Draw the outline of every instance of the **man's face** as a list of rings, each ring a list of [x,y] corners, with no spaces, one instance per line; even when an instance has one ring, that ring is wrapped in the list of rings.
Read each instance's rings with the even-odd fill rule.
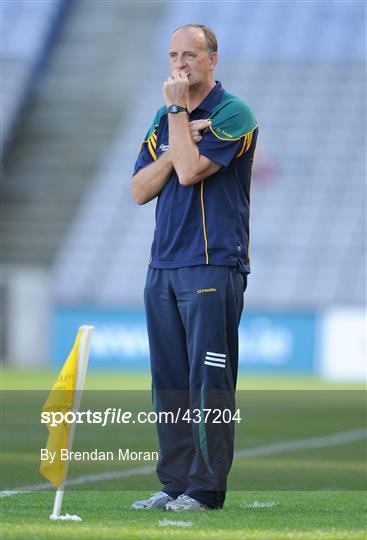
[[[171,39],[169,49],[169,60],[171,71],[184,71],[188,77],[190,88],[198,86],[209,81],[217,59],[217,53],[209,55],[206,49],[206,43],[205,36],[202,30],[198,28],[183,28],[174,33]]]

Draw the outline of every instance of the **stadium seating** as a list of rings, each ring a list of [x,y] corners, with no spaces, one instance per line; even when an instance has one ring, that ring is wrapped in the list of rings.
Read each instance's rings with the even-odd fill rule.
[[[6,145],[11,137],[19,114],[28,96],[32,82],[37,75],[37,71],[46,54],[48,44],[57,26],[65,0],[56,0],[52,2],[30,2],[26,0],[3,0],[1,4],[1,26],[2,30],[1,53],[2,82],[1,87],[2,113],[2,126],[0,138],[0,154],[2,154]]]
[[[363,301],[364,256],[363,252],[364,192],[363,180],[365,143],[364,126],[365,113],[363,51],[364,4],[357,2],[280,2],[213,3],[208,12],[206,4],[190,3],[190,20],[203,21],[212,26],[218,35],[220,58],[217,76],[228,90],[242,97],[255,111],[260,129],[252,191],[251,232],[252,275],[245,301],[250,306],[282,308],[319,308],[334,304],[357,304]],[[161,5],[162,15],[152,26],[142,17],[140,36],[149,33],[149,47],[130,35],[136,51],[133,60],[122,56],[121,65],[127,79],[139,80],[140,70],[149,83],[125,88],[125,101],[115,105],[116,115],[121,115],[120,126],[113,132],[114,140],[104,153],[86,191],[79,210],[55,259],[53,268],[54,298],[58,304],[78,305],[83,304],[104,306],[141,305],[144,280],[154,225],[154,202],[142,207],[135,206],[130,195],[130,177],[140,144],[161,101],[161,85],[168,72],[166,61],[167,39],[172,30],[188,20],[188,12],[183,2],[169,2]],[[108,37],[101,32],[102,41]],[[113,78],[106,85],[113,85]]]
[[[4,169],[5,181],[2,188],[4,231],[4,262],[13,265],[41,266],[49,268],[81,204],[85,193],[94,182],[95,176],[108,157],[110,146],[124,118],[136,85],[140,85],[144,74],[141,68],[150,39],[148,28],[160,17],[161,5],[157,2],[145,10],[145,20],[137,6],[120,2],[98,2],[75,1],[69,3],[56,41],[50,49],[46,69],[34,87],[30,100],[20,123]],[[134,51],[129,51],[129,43],[136,41],[135,27],[139,22],[146,30],[140,38]],[[138,142],[130,139],[135,152]]]

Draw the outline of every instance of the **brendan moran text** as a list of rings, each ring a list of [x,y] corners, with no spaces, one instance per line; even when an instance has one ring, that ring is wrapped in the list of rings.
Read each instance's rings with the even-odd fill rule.
[[[124,449],[119,448],[117,451],[104,451],[96,449],[89,451],[74,451],[66,449],[61,449],[57,451],[50,451],[43,447],[40,451],[40,455],[41,461],[46,461],[51,464],[55,461],[109,461],[158,461],[159,456],[157,451],[133,451],[128,448]]]

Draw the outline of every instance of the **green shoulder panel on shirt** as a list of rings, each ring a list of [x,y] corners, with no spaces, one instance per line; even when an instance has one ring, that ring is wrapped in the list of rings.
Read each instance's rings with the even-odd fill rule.
[[[157,112],[151,126],[146,135],[144,140],[147,141],[148,139],[154,131],[155,129],[158,125],[162,116],[167,112],[167,108],[164,104],[164,106],[160,107]]]
[[[237,140],[249,133],[251,133],[257,126],[256,120],[250,108],[241,100],[237,97],[225,91],[221,102],[212,112],[210,116],[212,123],[211,130],[216,137],[223,140]]]

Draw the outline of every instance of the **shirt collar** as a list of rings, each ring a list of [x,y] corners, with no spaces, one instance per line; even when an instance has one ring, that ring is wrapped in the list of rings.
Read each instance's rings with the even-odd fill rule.
[[[216,80],[216,84],[207,95],[199,105],[197,106],[195,110],[200,109],[205,111],[210,112],[219,104],[224,94],[224,90],[220,82]]]

